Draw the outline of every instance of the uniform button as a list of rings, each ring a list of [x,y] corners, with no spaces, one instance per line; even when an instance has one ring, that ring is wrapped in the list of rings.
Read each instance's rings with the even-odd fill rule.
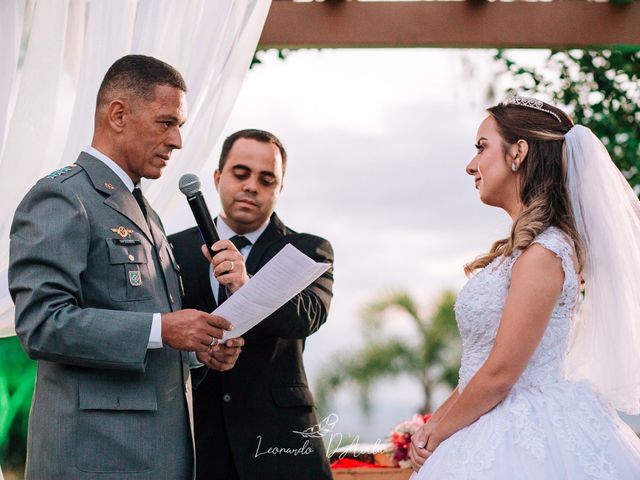
[[[231,400],[231,395],[227,394],[224,394],[223,396],[223,400],[225,403],[229,403]]]
[[[128,258],[130,261],[134,261],[134,257],[131,253],[130,255],[129,253]]]

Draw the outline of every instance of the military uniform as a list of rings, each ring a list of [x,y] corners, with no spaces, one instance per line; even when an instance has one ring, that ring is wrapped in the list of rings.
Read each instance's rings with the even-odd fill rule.
[[[38,360],[37,381],[30,420],[26,479],[183,479],[192,477],[193,449],[189,418],[189,376],[187,355],[167,346],[156,349],[147,349],[154,312],[170,312],[181,308],[179,271],[159,218],[147,204],[148,223],[130,191],[113,171],[101,161],[83,151],[75,164],[55,172],[40,180],[25,197],[16,211],[11,230],[9,285],[16,307],[16,331],[28,355]]]

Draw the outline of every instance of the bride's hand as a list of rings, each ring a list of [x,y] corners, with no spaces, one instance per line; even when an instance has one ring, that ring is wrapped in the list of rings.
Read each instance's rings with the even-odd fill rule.
[[[428,422],[417,430],[412,437],[409,452],[409,457],[411,464],[413,470],[417,472],[424,463],[433,452],[433,449],[428,449],[427,446],[434,428],[436,422]]]
[[[441,440],[437,440],[436,435],[431,435],[428,440],[425,449],[432,452],[438,447],[441,442]]]

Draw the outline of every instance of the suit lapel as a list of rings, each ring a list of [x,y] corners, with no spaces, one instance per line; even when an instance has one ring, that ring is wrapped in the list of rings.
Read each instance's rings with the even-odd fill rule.
[[[123,188],[116,191],[104,201],[105,204],[112,208],[131,220],[142,231],[152,244],[154,243],[153,237],[151,233],[148,225],[137,203],[127,188],[123,186]]]
[[[149,223],[151,231],[151,237],[153,241],[157,248],[161,247],[163,243],[167,243],[168,241],[161,222],[159,217],[154,210],[150,207],[149,203],[145,199],[145,203],[148,214]],[[142,215],[142,221],[144,221],[144,217]]]
[[[197,307],[209,312],[213,311],[217,305],[212,290],[209,273],[210,269],[210,264],[199,249],[201,248],[192,248],[195,246],[201,247],[203,243],[197,226],[182,233],[178,233],[172,240],[180,251],[183,257],[179,262],[181,268],[187,268],[191,271],[186,277],[195,283],[192,284],[187,281],[185,288],[189,290],[186,295],[193,304],[201,305]]]
[[[109,167],[99,160],[83,151],[76,162],[80,166],[86,171],[95,188],[107,196],[104,201],[104,203],[127,218],[139,228],[153,245],[154,241],[148,225],[135,199],[124,183],[120,179]]]
[[[269,225],[258,239],[252,248],[246,262],[246,267],[249,274],[255,274],[262,264],[261,261],[269,247],[275,242],[276,242],[283,238],[285,229],[284,225],[280,220],[274,212],[273,212]]]

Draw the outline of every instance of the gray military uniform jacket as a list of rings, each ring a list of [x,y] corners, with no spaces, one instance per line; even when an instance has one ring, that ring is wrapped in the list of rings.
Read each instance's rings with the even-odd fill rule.
[[[99,160],[83,152],[75,164],[41,179],[24,198],[16,211],[11,230],[9,288],[16,307],[16,331],[27,353],[39,363],[29,428],[26,479],[179,479],[192,478],[193,450],[187,398],[189,379],[187,355],[165,346],[159,349],[147,349],[153,313],[177,310],[181,305],[179,271],[159,218],[150,208],[148,225],[133,196],[114,172]]]

